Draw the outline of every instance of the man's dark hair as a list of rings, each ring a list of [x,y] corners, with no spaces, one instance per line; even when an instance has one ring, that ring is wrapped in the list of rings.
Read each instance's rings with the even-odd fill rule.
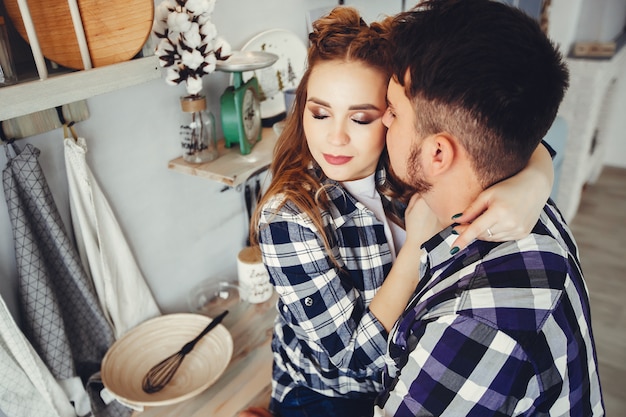
[[[490,0],[430,0],[392,18],[390,36],[391,43],[394,47],[392,62],[393,77],[405,88],[406,94],[415,106],[418,132],[425,134],[448,132],[455,135],[462,143],[469,153],[478,176],[485,187],[517,173],[526,165],[531,155],[552,124],[568,85],[568,71],[559,52],[542,31],[538,23],[518,9]]]

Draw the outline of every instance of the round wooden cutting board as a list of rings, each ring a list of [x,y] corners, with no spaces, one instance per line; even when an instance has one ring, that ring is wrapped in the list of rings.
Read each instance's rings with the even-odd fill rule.
[[[154,0],[77,0],[93,68],[129,60],[139,52],[150,34],[154,12]],[[27,0],[30,12],[43,55],[48,59],[62,66],[74,69],[84,69],[82,60],[67,0]],[[28,42],[28,39],[19,8],[16,0],[4,0],[5,7],[9,16],[20,35]]]

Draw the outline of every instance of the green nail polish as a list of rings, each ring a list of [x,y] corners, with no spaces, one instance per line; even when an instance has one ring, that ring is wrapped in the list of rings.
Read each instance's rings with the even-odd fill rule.
[[[453,255],[460,251],[459,247],[456,246],[454,247],[450,250],[450,254]]]
[[[450,218],[452,219],[456,219],[462,216],[464,214],[462,213],[458,213],[454,215]]]
[[[458,231],[457,231],[454,229],[452,229],[451,232],[453,235],[459,235]]]

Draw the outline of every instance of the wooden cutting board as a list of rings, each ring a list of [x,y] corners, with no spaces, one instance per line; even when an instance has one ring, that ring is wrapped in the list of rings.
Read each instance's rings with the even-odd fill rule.
[[[154,0],[77,0],[93,68],[129,60],[139,52],[150,34],[154,12]],[[84,69],[82,60],[67,0],[27,0],[30,12],[43,55],[48,59],[62,66],[74,69]],[[28,39],[19,8],[16,0],[4,0],[6,10],[19,34],[28,42]]]

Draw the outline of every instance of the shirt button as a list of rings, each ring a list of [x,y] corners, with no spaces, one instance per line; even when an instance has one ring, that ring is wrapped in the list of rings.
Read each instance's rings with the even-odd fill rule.
[[[285,304],[282,309],[283,309],[284,312],[287,312],[288,310],[287,306]]]
[[[313,299],[310,297],[306,297],[304,300],[305,305],[309,307],[313,305]]]

